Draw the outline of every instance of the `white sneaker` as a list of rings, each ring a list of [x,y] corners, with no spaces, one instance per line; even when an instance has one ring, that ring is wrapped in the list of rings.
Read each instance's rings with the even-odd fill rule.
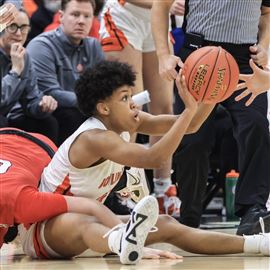
[[[265,228],[263,220],[264,219],[260,217],[260,219],[259,221],[261,226],[262,232],[259,236],[260,236],[259,249],[260,253],[267,256],[270,256],[270,233],[265,233]]]
[[[120,259],[121,263],[126,264],[136,264],[140,260],[143,255],[143,250],[146,238],[152,227],[154,227],[157,221],[158,217],[158,204],[156,199],[152,196],[146,196],[136,205],[131,214],[129,221],[126,226],[126,229],[122,235],[122,239],[120,243]]]
[[[127,224],[120,224],[106,233],[105,237],[117,230],[117,234],[113,238],[113,242],[112,244],[109,238],[109,245],[111,250],[116,253],[120,256],[120,260],[122,264],[135,264],[142,258],[145,241],[149,232],[153,228],[157,221],[158,217],[158,204],[156,199],[152,196],[146,196],[136,205],[131,214],[129,220]]]
[[[244,248],[244,252],[249,253],[260,253],[266,256],[270,256],[270,233],[265,233],[265,228],[263,218],[260,217],[259,222],[261,226],[262,233],[253,235],[243,235],[244,239],[245,237]]]
[[[260,253],[266,256],[270,256],[270,233],[266,233],[264,234],[260,234],[261,238],[260,237],[259,249]]]

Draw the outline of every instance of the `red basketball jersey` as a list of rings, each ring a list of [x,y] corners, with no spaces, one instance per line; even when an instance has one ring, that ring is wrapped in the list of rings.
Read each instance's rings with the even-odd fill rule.
[[[48,153],[41,146],[27,138],[14,134],[0,134],[0,227],[13,225],[14,221],[14,209],[17,196],[22,189],[27,186],[31,186],[37,189],[41,174],[45,166],[49,163],[51,159]],[[56,150],[56,146],[46,137],[42,135],[30,133],[31,135],[49,145],[54,150]],[[0,129],[0,130],[8,130],[6,129]]]

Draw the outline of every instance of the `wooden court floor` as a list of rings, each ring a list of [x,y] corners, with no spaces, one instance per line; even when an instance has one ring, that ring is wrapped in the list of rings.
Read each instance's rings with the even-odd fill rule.
[[[220,270],[227,269],[240,270],[270,270],[270,257],[257,256],[240,254],[241,255],[211,256],[196,255],[189,253],[187,253],[170,245],[164,244],[155,245],[154,247],[173,251],[183,256],[183,260],[168,260],[164,259],[158,260],[143,260],[135,266],[126,266],[119,263],[118,257],[114,256],[110,256],[103,258],[95,258],[81,257],[70,260],[33,260],[23,254],[19,245],[11,244],[7,245],[4,245],[1,251],[1,270],[20,270],[24,269],[33,270],[76,270],[96,270],[128,270],[137,269],[142,270],[146,269],[157,270],[161,269],[166,270],[174,269],[181,270],[207,270],[211,269]]]

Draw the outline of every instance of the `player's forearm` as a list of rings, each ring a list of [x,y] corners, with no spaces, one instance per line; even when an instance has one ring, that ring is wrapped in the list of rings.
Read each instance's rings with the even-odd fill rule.
[[[150,148],[145,158],[144,162],[149,163],[149,167],[155,168],[157,167],[161,167],[167,162],[169,157],[173,154],[179,145],[189,126],[191,121],[194,116],[196,111],[189,109],[185,109],[182,113],[178,118],[175,123],[167,133],[155,144]]]
[[[167,1],[163,0],[165,1],[154,1],[153,4],[151,14],[151,21],[152,31],[155,43],[157,55],[159,57],[163,55],[170,54],[170,51],[168,43],[168,39],[169,19],[169,13],[170,7],[173,1]]]
[[[198,109],[189,126],[187,130],[186,134],[189,134],[197,132],[201,126],[205,121],[208,117],[214,108],[216,104],[205,104],[201,103],[198,107]]]
[[[100,223],[107,227],[111,228],[123,222],[114,214],[108,208],[97,201],[90,199],[79,197],[65,196],[66,202],[67,202],[68,212],[79,213],[95,217]]]
[[[175,115],[160,115],[154,117],[158,120],[156,120],[156,125],[151,125],[150,129],[147,124],[146,122],[138,131],[143,133],[145,134],[159,136],[164,135],[174,124],[179,116]],[[195,114],[190,123],[190,124],[187,129],[186,134],[189,134],[197,132],[201,126],[205,121],[208,117],[214,108],[216,104],[205,104],[201,103],[198,107],[196,114]]]
[[[149,10],[152,6],[152,4],[154,0],[126,0],[126,2],[128,2],[137,6],[145,8],[149,8]]]

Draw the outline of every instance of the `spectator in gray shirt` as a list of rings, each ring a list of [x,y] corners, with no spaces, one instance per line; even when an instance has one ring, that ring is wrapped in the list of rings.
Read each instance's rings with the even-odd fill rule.
[[[75,82],[84,70],[91,67],[98,62],[104,59],[103,52],[99,43],[96,39],[87,36],[91,27],[94,14],[95,2],[92,0],[83,0],[79,1],[73,0],[63,0],[61,4],[60,17],[61,25],[56,30],[42,34],[35,38],[28,44],[27,49],[31,56],[37,73],[39,88],[46,94],[52,95],[58,102],[58,107],[54,114],[58,121],[59,127],[59,140],[58,144],[61,144],[69,135],[73,133],[86,118],[78,109],[76,97],[74,91]]]
[[[41,133],[56,141],[57,135],[57,121],[50,115],[57,107],[57,102],[52,96],[45,96],[38,89],[34,70],[29,56],[23,46],[30,28],[29,23],[29,19],[27,15],[24,11],[19,11],[13,23],[8,26],[1,34],[0,39],[0,55],[3,61],[3,65],[1,67],[3,72],[1,97],[0,114],[8,118],[8,125],[24,129],[28,131]]]

